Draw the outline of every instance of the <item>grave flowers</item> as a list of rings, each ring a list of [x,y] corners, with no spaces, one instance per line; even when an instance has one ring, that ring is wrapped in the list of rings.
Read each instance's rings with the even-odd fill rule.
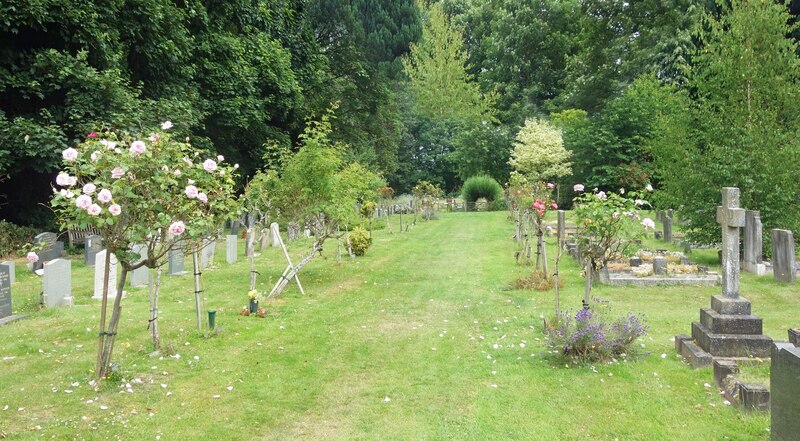
[[[249,313],[256,313],[258,310],[260,295],[256,289],[254,289],[248,292],[249,304]]]

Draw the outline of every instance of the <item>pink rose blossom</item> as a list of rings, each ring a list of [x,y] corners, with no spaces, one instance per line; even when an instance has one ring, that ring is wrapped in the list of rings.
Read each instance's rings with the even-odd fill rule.
[[[87,183],[83,188],[83,192],[84,194],[89,195],[93,194],[96,190],[96,185],[95,185],[91,183]]]
[[[114,216],[117,216],[121,214],[121,207],[117,204],[112,204],[108,209],[110,213]]]
[[[239,168],[239,164],[237,163],[235,164],[234,165],[234,169],[238,169]]]
[[[151,134],[148,139],[152,142],[155,142],[159,140],[159,136],[156,134]]]
[[[648,192],[652,192],[653,190],[653,188],[651,184],[648,184],[645,188]]]
[[[220,162],[224,161],[224,156],[222,155],[218,155],[217,157],[217,161]]]
[[[171,121],[168,120],[163,123],[162,122],[161,129],[163,130],[167,130],[173,127],[173,123],[172,125]]]
[[[192,162],[189,158],[185,157],[181,159],[183,160],[183,162],[187,164],[190,167],[192,167],[193,163]]]
[[[124,170],[120,167],[115,167],[112,171],[112,178],[114,179],[118,179],[124,176]]]
[[[643,206],[645,203],[645,201],[641,199],[637,199],[634,201],[635,205],[639,206]]]
[[[102,203],[107,203],[111,201],[112,199],[112,194],[108,189],[104,189],[99,192],[97,196],[98,200]]]
[[[226,175],[225,174],[225,170],[224,169],[220,169],[219,174],[222,176]]]
[[[137,140],[132,143],[129,149],[131,153],[135,156],[139,156],[145,152],[146,148],[146,147],[143,141],[139,141]]]
[[[57,175],[56,181],[57,185],[62,186],[69,186],[72,181],[70,176],[66,173],[62,172]]]
[[[206,194],[202,192],[199,192],[197,195],[197,199],[204,203],[208,204],[208,198]]]
[[[63,149],[62,155],[64,160],[69,162],[73,162],[77,159],[78,155],[78,151],[75,149],[70,147],[64,150]]]
[[[32,251],[27,253],[27,259],[29,263],[34,263],[39,261],[39,256],[34,252]]]
[[[77,207],[81,209],[86,210],[92,205],[92,198],[87,195],[81,195],[76,198],[76,199],[75,203]]]
[[[95,132],[93,131],[87,134],[87,138],[91,139],[95,139],[98,138],[98,134]]]
[[[193,185],[188,185],[185,189],[185,193],[188,198],[196,198],[198,195],[198,189]]]
[[[574,191],[577,192],[583,192],[585,188],[583,184],[575,184],[573,188]]]
[[[624,188],[620,188],[619,193],[621,195],[625,194],[625,190],[626,191]]]
[[[655,228],[655,224],[653,220],[649,218],[644,218],[641,223],[644,227],[646,229],[651,229]]]
[[[187,182],[188,185],[194,185],[195,183],[195,181],[191,179],[188,179]]]
[[[607,196],[605,192],[601,191],[597,193],[596,196],[598,200],[606,200],[607,198]]]
[[[170,233],[175,236],[181,235],[185,230],[185,224],[181,221],[176,221],[170,225],[169,230]]]
[[[90,157],[93,162],[97,162],[99,160],[100,156],[101,155],[99,151],[94,151],[90,156]]]
[[[100,214],[102,210],[100,206],[96,204],[91,204],[88,208],[87,210],[88,214],[93,215],[91,216],[96,216]]]
[[[210,159],[207,159],[203,164],[203,166],[204,170],[208,172],[212,172],[216,170],[217,168],[217,164],[214,160]]]
[[[557,201],[551,200],[551,207],[553,210],[557,210],[558,208],[558,206],[556,202]]]
[[[182,173],[179,169],[175,169],[173,173],[175,177],[180,177]]]
[[[554,189],[555,187],[556,186],[552,183],[547,183],[547,188],[550,189]]]
[[[100,140],[101,145],[102,145],[108,150],[114,150],[116,147],[117,143],[116,142],[105,140],[107,139],[102,139],[103,140]]]

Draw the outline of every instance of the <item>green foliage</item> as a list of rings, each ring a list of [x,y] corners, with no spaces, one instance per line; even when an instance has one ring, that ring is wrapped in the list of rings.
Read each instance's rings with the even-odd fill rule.
[[[490,176],[482,175],[474,176],[466,180],[462,189],[462,196],[466,202],[475,202],[480,198],[484,198],[490,203],[501,200],[503,196],[503,190],[499,183]]]
[[[21,226],[16,225],[12,223],[0,220],[0,257],[12,256],[33,242],[33,239],[37,232],[34,228]]]
[[[369,236],[369,232],[364,229],[360,227],[355,227],[349,234],[349,240],[352,251],[356,256],[364,256],[371,245],[372,241]]]
[[[514,148],[509,162],[514,171],[532,181],[542,181],[554,178],[561,178],[570,174],[572,164],[568,161],[573,154],[564,148],[561,130],[546,121],[538,119],[529,119],[517,134]]]
[[[681,214],[689,221],[688,237],[703,244],[719,242],[719,228],[715,220],[715,207],[720,203],[720,189],[724,186],[740,187],[741,206],[760,211],[767,242],[771,228],[800,229],[800,213],[794,208],[800,187],[795,175],[800,163],[800,65],[797,55],[798,43],[785,37],[793,29],[786,25],[790,17],[785,7],[780,3],[734,1],[718,15],[707,15],[699,37],[701,42],[690,77],[691,96],[675,96],[683,110],[661,120],[659,137],[653,140],[650,150],[656,161],[657,176],[660,180],[658,197],[663,206],[682,207]]]
[[[362,203],[360,210],[360,214],[365,218],[371,218],[375,213],[377,206],[374,201],[367,201]]]
[[[506,182],[509,175],[509,166],[508,162],[511,151],[513,134],[509,126],[501,126],[490,124],[482,124],[472,127],[466,128],[455,135],[452,141],[453,151],[448,155],[460,179],[465,180],[472,176],[483,174],[490,176],[499,182]]]

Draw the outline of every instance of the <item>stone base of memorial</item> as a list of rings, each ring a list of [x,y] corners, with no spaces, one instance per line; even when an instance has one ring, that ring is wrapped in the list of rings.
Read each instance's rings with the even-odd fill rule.
[[[796,347],[799,330],[789,330],[790,343],[775,343],[772,349],[770,376],[770,388],[772,392],[771,403],[771,440],[776,441],[786,441],[797,440],[800,433],[800,400],[797,399],[800,395],[800,347]]]

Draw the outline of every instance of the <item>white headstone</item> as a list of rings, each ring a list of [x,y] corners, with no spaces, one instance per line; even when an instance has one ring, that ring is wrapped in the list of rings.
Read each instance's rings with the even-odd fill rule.
[[[71,261],[63,259],[56,259],[46,262],[43,266],[43,303],[46,307],[67,306],[73,306],[73,300],[71,290]]]
[[[270,225],[270,229],[272,238],[272,247],[279,247],[281,242],[279,226],[278,223],[273,223]]]
[[[94,293],[92,297],[93,300],[102,300],[105,272],[106,256],[108,252],[107,250],[102,250],[96,254],[94,281]],[[112,299],[116,297],[117,293],[117,273],[118,261],[115,255],[111,254],[110,259],[108,285],[108,299]]]
[[[234,235],[226,235],[226,260],[228,264],[236,264],[238,257],[238,236]]]
[[[149,281],[149,268],[143,266],[131,271],[130,278],[130,285],[133,287],[139,287],[148,285]],[[143,244],[136,244],[132,246],[132,251],[139,254],[143,258],[136,263],[147,258],[147,247]]]

